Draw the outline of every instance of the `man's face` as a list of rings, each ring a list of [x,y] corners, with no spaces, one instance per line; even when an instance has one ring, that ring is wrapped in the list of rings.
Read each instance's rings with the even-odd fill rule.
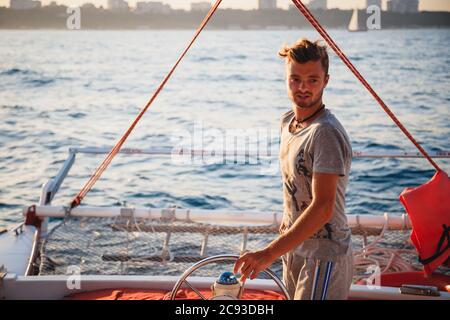
[[[329,80],[329,76],[325,74],[325,72],[320,61],[311,61],[301,64],[294,61],[290,61],[286,62],[287,89],[289,97],[295,104],[297,106],[301,108],[311,108],[316,106],[322,99],[323,92]]]

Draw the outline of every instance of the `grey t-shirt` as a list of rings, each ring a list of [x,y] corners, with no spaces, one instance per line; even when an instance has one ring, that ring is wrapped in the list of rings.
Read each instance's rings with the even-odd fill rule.
[[[340,176],[338,183],[334,211],[331,219],[322,229],[309,239],[305,241],[297,247],[294,252],[305,257],[329,260],[346,254],[351,244],[351,232],[348,226],[345,211],[345,193],[348,182],[352,157],[352,151],[350,141],[344,128],[336,118],[329,110],[325,109],[308,127],[298,130],[294,133],[289,132],[289,127],[295,116],[293,109],[284,114],[281,119],[280,163],[283,183],[283,220],[290,227],[312,202],[312,173],[321,173],[336,174]]]

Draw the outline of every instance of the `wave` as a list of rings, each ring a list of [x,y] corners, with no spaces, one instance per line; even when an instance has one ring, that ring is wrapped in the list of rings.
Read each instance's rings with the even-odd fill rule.
[[[254,81],[268,81],[267,79],[263,79],[255,76],[252,76],[240,74],[234,74],[223,76],[219,76],[208,74],[198,74],[197,76],[193,77],[187,78],[187,81],[196,81],[213,82],[218,81],[222,82],[231,81],[245,82]]]
[[[45,86],[54,82],[56,81],[54,79],[46,78],[42,78],[40,79],[36,79],[26,80],[25,82],[30,85],[34,87],[40,87]]]
[[[9,204],[0,202],[0,209],[16,209],[21,207],[20,205],[14,204]]]
[[[186,206],[204,209],[217,209],[221,207],[230,207],[231,205],[231,201],[230,201],[226,198],[220,196],[216,196],[204,195],[205,196],[192,197],[194,196],[187,197],[183,197],[180,199]]]
[[[72,80],[73,78],[62,76],[56,76],[54,77],[50,76],[46,76],[33,70],[16,68],[12,68],[0,72],[0,76],[18,76],[17,78],[22,80],[24,84],[30,85],[34,87],[39,87],[48,85],[57,81],[58,80]]]
[[[15,111],[34,111],[34,109],[33,107],[18,105],[0,105],[0,109],[7,109]]]
[[[386,150],[402,150],[398,146],[390,144],[382,144],[371,142],[370,142],[363,146],[368,149]]]
[[[198,58],[194,58],[193,61],[198,62],[211,62],[218,61],[218,59],[213,57],[196,57]]]
[[[247,58],[247,56],[245,55],[231,55],[233,56],[229,56],[224,59],[235,60],[246,60]]]
[[[9,76],[14,75],[25,75],[36,74],[38,73],[32,70],[22,69],[16,68],[13,68],[0,72],[0,75],[5,75]]]
[[[72,113],[67,115],[72,118],[77,119],[83,118],[87,116],[85,113],[81,112],[76,112],[78,113]]]
[[[365,59],[366,58],[368,57],[360,56],[351,56],[348,58],[352,61],[361,61]]]

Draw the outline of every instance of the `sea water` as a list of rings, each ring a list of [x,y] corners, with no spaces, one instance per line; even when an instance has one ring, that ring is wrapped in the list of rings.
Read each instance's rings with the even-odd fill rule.
[[[194,31],[0,31],[0,227],[22,221],[21,207],[39,202],[41,185],[55,176],[67,156],[69,147],[111,147],[119,139],[148,100],[188,42]],[[199,130],[230,136],[227,132],[237,130],[259,133],[258,139],[265,145],[278,143],[279,117],[291,108],[286,92],[283,62],[276,54],[284,43],[292,43],[301,37],[318,40],[319,35],[311,30],[255,31],[207,31],[201,35],[159,96],[142,119],[123,147],[146,148],[179,145],[181,135]],[[195,161],[180,162],[170,156],[118,155],[82,203],[89,205],[121,205],[157,207],[178,206],[186,208],[282,211],[282,185],[275,149],[270,160],[250,164],[242,160],[221,162]],[[450,150],[450,64],[450,29],[405,30],[352,33],[342,30],[330,30],[331,35],[396,115],[427,150],[436,151]],[[352,74],[335,55],[331,53],[330,82],[324,94],[324,102],[347,129],[354,150],[384,152],[416,151],[409,142]],[[347,194],[347,212],[365,214],[404,213],[398,197],[404,188],[417,186],[432,178],[434,170],[425,159],[354,159]],[[80,155],[52,204],[68,204],[105,156]],[[438,159],[437,163],[449,173],[450,160]]]

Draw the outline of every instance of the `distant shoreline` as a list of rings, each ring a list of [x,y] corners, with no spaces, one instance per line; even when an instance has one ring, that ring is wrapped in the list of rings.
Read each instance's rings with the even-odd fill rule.
[[[182,10],[175,10],[167,14],[154,14],[150,13],[142,14],[131,12],[114,12],[102,9],[92,8],[81,8],[80,15],[80,30],[189,30],[196,29],[204,17],[205,12],[190,12]],[[312,28],[296,9],[292,10],[270,10],[266,11],[254,10],[243,10],[221,9],[214,16],[206,28],[212,30],[229,30],[233,31],[246,30],[303,30]],[[70,15],[65,6],[56,6],[25,10],[13,10],[6,8],[0,8],[0,30],[67,30],[67,21]],[[381,30],[401,29],[450,28],[450,12],[431,12],[407,13],[403,14],[383,11],[381,15]],[[328,29],[347,29],[352,14],[351,10],[330,9],[313,11],[317,19]],[[369,15],[364,10],[360,10],[361,19],[364,23]]]
[[[195,31],[196,28],[164,28],[153,29],[149,28],[123,29],[119,28],[109,29],[105,28],[91,29],[70,30],[63,28],[0,28],[0,32],[3,31],[47,31],[74,32],[103,31],[107,32],[124,31],[138,31],[142,32],[153,31],[157,32],[178,31]],[[284,31],[309,30],[314,30],[311,28],[302,28],[282,29],[284,30],[276,29],[223,29],[217,28],[219,29],[211,29],[207,30],[208,32],[215,31],[243,32],[255,31],[259,31],[263,32],[266,31],[270,32],[275,31]],[[388,31],[415,30],[439,30],[450,29],[450,26],[420,27],[412,27],[392,28],[385,28],[381,30],[368,31],[369,33],[378,32]],[[341,28],[327,28],[327,30],[337,30],[344,31],[347,29]]]

